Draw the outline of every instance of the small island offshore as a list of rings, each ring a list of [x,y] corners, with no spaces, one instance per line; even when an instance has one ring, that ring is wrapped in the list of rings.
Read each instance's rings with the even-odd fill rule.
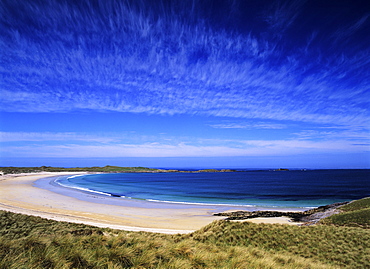
[[[234,172],[228,169],[222,170],[207,169],[194,171],[155,169],[140,167],[121,167],[115,166],[76,168],[43,167],[4,167],[0,169],[4,175],[0,180],[0,268],[369,268],[370,230],[370,198],[324,206],[301,212],[257,211],[230,211],[212,214],[210,223],[197,230],[183,233],[163,234],[160,229],[128,231],[122,226],[109,226],[116,220],[105,218],[106,225],[97,225],[91,221],[95,216],[91,208],[91,203],[87,203],[80,219],[73,220],[73,211],[57,211],[55,202],[59,198],[64,208],[70,201],[76,206],[84,204],[73,198],[39,189],[33,185],[34,181],[42,177],[47,178],[54,175],[89,173],[173,173],[189,172],[193,173],[212,172]],[[193,215],[200,214],[186,207],[176,210],[154,207],[146,209],[136,208],[130,211],[130,206],[123,208],[108,204],[101,207],[107,211],[117,210],[124,215],[121,219],[130,218],[130,214],[148,214],[143,217],[143,223],[153,223],[160,220],[153,215],[162,214],[164,221],[175,223],[176,219],[170,219],[171,214],[184,214],[182,220],[189,219],[188,225],[199,220]],[[248,221],[265,218],[289,218],[293,225],[262,223],[256,223]],[[41,214],[32,216],[32,212],[39,212],[46,207],[31,208],[30,200],[34,199],[36,204],[45,198],[50,208],[48,215]],[[179,228],[184,223],[178,223]]]

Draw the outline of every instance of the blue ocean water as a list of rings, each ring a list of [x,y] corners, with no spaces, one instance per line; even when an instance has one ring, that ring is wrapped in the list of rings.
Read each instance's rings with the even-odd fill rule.
[[[57,183],[64,186],[103,195],[107,195],[119,198],[141,199],[152,201],[176,203],[253,206],[266,207],[315,207],[336,202],[348,201],[370,196],[370,170],[318,170],[296,171],[250,171],[215,173],[128,173],[94,174],[62,177],[57,179]]]

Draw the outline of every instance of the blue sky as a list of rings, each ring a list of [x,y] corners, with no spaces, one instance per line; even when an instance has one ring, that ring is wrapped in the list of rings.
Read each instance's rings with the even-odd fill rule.
[[[304,168],[370,168],[370,4],[365,1],[269,1],[250,0],[160,1],[84,1],[32,0],[25,1],[5,0],[0,2],[0,165],[60,165],[67,166],[88,165],[138,165],[160,167],[209,167],[272,168],[278,166]]]

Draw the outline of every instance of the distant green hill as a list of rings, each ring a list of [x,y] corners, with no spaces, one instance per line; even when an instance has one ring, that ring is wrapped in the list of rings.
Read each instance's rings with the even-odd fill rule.
[[[77,167],[73,168],[55,167],[48,166],[34,167],[0,167],[0,171],[1,171],[5,174],[30,173],[45,172],[164,172],[168,170],[155,169],[143,167],[126,167],[112,166],[108,165],[103,167]]]
[[[227,169],[223,169],[219,170],[215,169],[207,169],[192,171],[168,169],[161,169],[142,167],[128,167],[112,166],[108,165],[103,167],[77,167],[73,168],[55,167],[48,166],[34,167],[0,167],[0,171],[4,174],[34,173],[45,172],[90,172],[95,173],[93,172],[100,173],[98,172],[107,173],[151,173],[186,172],[196,173],[203,172],[233,172],[236,170]]]

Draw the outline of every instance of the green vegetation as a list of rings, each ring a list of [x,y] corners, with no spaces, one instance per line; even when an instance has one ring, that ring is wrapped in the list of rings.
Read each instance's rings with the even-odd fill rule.
[[[220,246],[229,246],[252,247],[273,253],[279,253],[288,255],[314,259],[321,262],[348,268],[368,268],[370,264],[369,260],[370,256],[370,230],[359,228],[338,227],[322,225],[312,226],[297,226],[262,224],[257,224],[246,222],[216,221],[191,235],[193,239],[201,242],[205,242]]]
[[[112,166],[108,165],[103,167],[77,167],[73,168],[53,167],[49,166],[33,167],[0,167],[0,171],[1,171],[5,174],[31,173],[44,172],[104,172],[108,173],[129,172],[169,172],[174,170],[167,170],[155,169],[143,167],[126,167]]]
[[[202,170],[192,171],[182,171],[184,172],[188,172],[201,173],[205,173],[203,172],[208,173],[223,172],[236,172],[236,170],[230,169],[220,169],[222,170],[214,169],[200,169]]]
[[[321,221],[323,223],[328,225],[331,224],[335,225],[353,227],[357,227],[370,228],[370,209],[365,209],[361,210],[357,210],[353,212],[345,212],[338,214],[332,216],[328,218]]]
[[[183,235],[169,235],[141,232],[130,232],[98,228],[80,224],[74,224],[43,219],[42,218],[0,211],[0,268],[187,268],[370,268],[370,230],[359,227],[343,227],[331,225],[320,225],[304,227],[272,224],[257,224],[246,222],[216,221],[191,234]],[[351,208],[357,209],[345,213],[366,210],[367,201],[359,200],[357,204],[345,206],[346,209]]]
[[[331,225],[329,224],[340,226],[357,227],[370,228],[370,198],[365,198],[360,200],[354,201],[350,203],[339,208],[341,213],[333,215],[332,216],[322,220],[321,221],[322,224]]]
[[[353,201],[345,205],[340,207],[340,210],[346,212],[359,210],[363,209],[367,209],[370,208],[370,197],[362,199],[354,201]]]
[[[0,268],[303,268],[333,268],[313,260],[287,254],[270,252],[254,247],[245,247],[229,245],[216,245],[212,243],[195,240],[189,235],[165,235],[150,233],[117,231],[106,229],[99,229],[86,226],[45,220],[40,218],[20,215],[5,212],[1,212],[0,253]]]
[[[194,171],[179,170],[169,169],[159,169],[143,167],[128,167],[112,166],[108,165],[103,167],[77,167],[73,168],[53,167],[49,166],[33,167],[0,167],[0,171],[4,174],[34,173],[45,172],[85,172],[100,173],[98,172],[107,173],[149,173],[182,172],[194,173],[203,172],[235,172],[235,170],[227,169],[223,169],[219,170],[215,169],[206,169]]]

